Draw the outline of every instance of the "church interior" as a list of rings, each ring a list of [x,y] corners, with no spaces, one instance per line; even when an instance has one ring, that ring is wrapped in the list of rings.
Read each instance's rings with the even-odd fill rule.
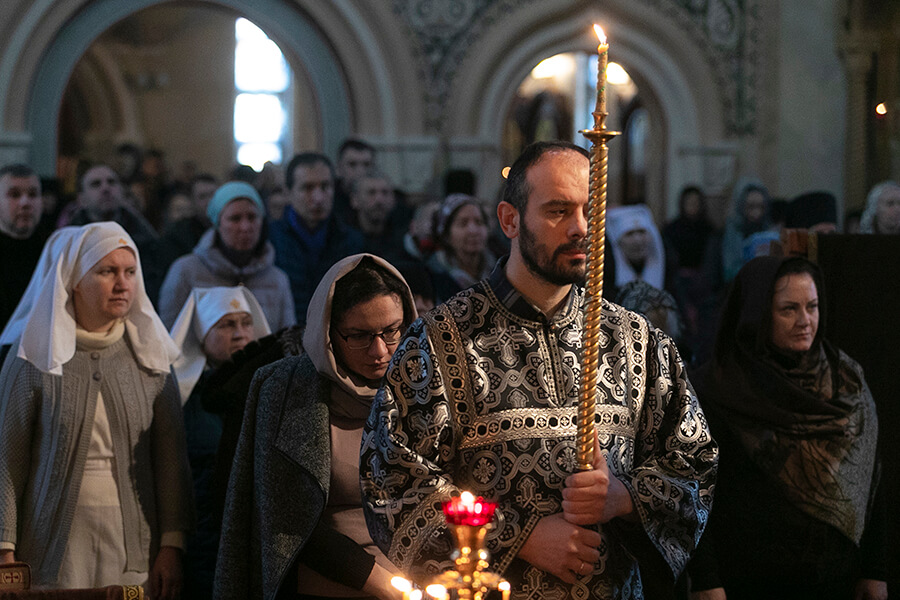
[[[600,23],[609,43],[607,127],[621,133],[609,143],[609,207],[646,204],[659,229],[679,216],[682,189],[702,187],[711,224],[723,228],[733,208],[733,190],[744,179],[763,181],[773,199],[789,200],[809,192],[826,192],[836,199],[837,231],[850,234],[850,217],[865,210],[868,192],[881,181],[900,180],[900,3],[892,0],[188,0],[4,0],[0,5],[0,165],[23,163],[33,168],[60,202],[77,194],[79,171],[85,160],[113,165],[122,177],[143,168],[172,182],[188,182],[203,172],[225,182],[238,166],[284,168],[294,154],[315,150],[335,159],[346,138],[362,139],[375,149],[377,167],[413,207],[444,198],[449,173],[467,173],[473,194],[493,210],[503,191],[504,171],[531,141],[561,139],[589,148],[582,130],[592,129],[597,87],[597,39],[591,25]],[[900,292],[900,246],[893,240],[875,244],[824,240],[816,248],[829,288],[829,332],[864,368],[879,410],[883,483],[891,499],[887,533],[892,591],[900,590],[900,514],[893,500],[900,492],[900,404],[893,381],[900,325],[892,299]],[[160,222],[179,218],[175,202],[147,208]]]

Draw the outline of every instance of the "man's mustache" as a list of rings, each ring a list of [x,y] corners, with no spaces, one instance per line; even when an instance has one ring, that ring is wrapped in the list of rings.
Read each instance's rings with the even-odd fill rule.
[[[580,251],[581,252],[587,253],[588,245],[586,238],[583,241],[571,242],[558,246],[554,252],[554,258],[563,253],[574,252]]]

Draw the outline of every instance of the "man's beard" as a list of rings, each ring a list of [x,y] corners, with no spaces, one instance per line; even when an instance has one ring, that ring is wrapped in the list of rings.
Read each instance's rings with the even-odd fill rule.
[[[585,277],[586,260],[570,259],[560,266],[557,260],[562,253],[578,250],[586,252],[587,248],[587,239],[567,243],[557,247],[550,256],[547,247],[538,243],[536,237],[528,228],[523,217],[520,222],[519,249],[527,269],[537,276],[552,284],[560,286],[583,282]]]

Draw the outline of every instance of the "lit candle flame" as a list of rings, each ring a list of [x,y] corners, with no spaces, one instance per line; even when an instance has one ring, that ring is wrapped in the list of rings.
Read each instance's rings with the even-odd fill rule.
[[[449,597],[446,587],[440,584],[430,584],[425,589],[426,593],[435,599],[442,600]]]
[[[882,102],[877,105],[875,110],[878,115],[884,115],[887,113],[887,109],[886,104]]]
[[[607,44],[607,39],[605,34],[602,28],[598,24],[594,24],[593,27],[601,45]]]
[[[421,590],[417,589],[413,590],[409,593],[409,600],[421,600],[423,595]]]
[[[412,583],[408,580],[400,576],[394,576],[391,580],[391,585],[396,589],[401,592],[409,592],[412,588]]]
[[[460,496],[461,504],[466,508],[470,510],[474,508],[474,502],[475,498],[473,494],[467,491],[463,491]]]

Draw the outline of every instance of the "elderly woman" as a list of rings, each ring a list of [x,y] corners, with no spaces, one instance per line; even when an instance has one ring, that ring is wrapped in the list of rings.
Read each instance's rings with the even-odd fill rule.
[[[215,516],[212,484],[216,455],[223,429],[222,416],[204,410],[202,399],[205,394],[212,393],[209,382],[211,373],[249,343],[270,333],[263,311],[253,294],[245,287],[194,288],[171,330],[172,338],[181,349],[181,355],[173,365],[183,401],[188,454],[192,473],[198,520],[196,533],[189,538],[186,555],[185,596],[189,598],[211,598],[221,522]]]
[[[868,196],[866,206],[860,220],[860,233],[866,233],[900,235],[900,183],[893,181],[885,181],[873,187]]]
[[[644,203],[611,208],[607,215],[608,233],[615,263],[615,288],[619,289],[631,282],[638,280],[643,281],[658,289],[664,289],[666,282],[666,257],[662,239],[649,208]]]
[[[159,301],[160,315],[164,323],[171,327],[193,288],[243,285],[250,289],[261,305],[274,331],[295,324],[294,306],[287,275],[274,264],[275,250],[263,234],[266,229],[264,225],[265,208],[257,191],[249,184],[233,180],[218,188],[207,207],[207,214],[214,227],[204,234],[191,254],[181,257],[172,264],[162,285]]]
[[[881,599],[886,598],[883,498],[874,496],[877,484],[876,454],[878,427],[875,406],[859,364],[825,340],[823,326],[826,317],[819,268],[802,258],[759,257],[747,263],[738,274],[727,300],[717,338],[713,362],[700,370],[694,379],[699,398],[721,449],[717,488],[708,528],[689,567],[695,599]]]
[[[435,230],[439,248],[428,262],[430,268],[448,273],[461,290],[468,287],[490,274],[497,260],[487,248],[489,229],[487,214],[477,198],[464,194],[451,194],[445,199],[436,215]]]
[[[391,357],[405,329],[416,316],[412,295],[399,272],[384,260],[371,255],[353,255],[334,264],[317,287],[308,310],[303,343],[306,355],[286,358],[260,369],[253,380],[229,485],[215,583],[215,598],[225,599],[273,598],[282,593],[295,598],[353,597],[390,599],[396,596],[389,583],[393,568],[369,537],[362,510],[359,483],[359,451],[364,422]]]
[[[148,583],[152,598],[175,598],[181,585],[181,553],[185,533],[192,525],[192,502],[180,402],[170,367],[178,352],[145,294],[136,245],[117,223],[105,222],[61,229],[50,237],[24,297],[0,338],[0,343],[13,343],[0,378],[0,561],[23,560],[31,565],[35,584],[47,588],[83,588]]]

